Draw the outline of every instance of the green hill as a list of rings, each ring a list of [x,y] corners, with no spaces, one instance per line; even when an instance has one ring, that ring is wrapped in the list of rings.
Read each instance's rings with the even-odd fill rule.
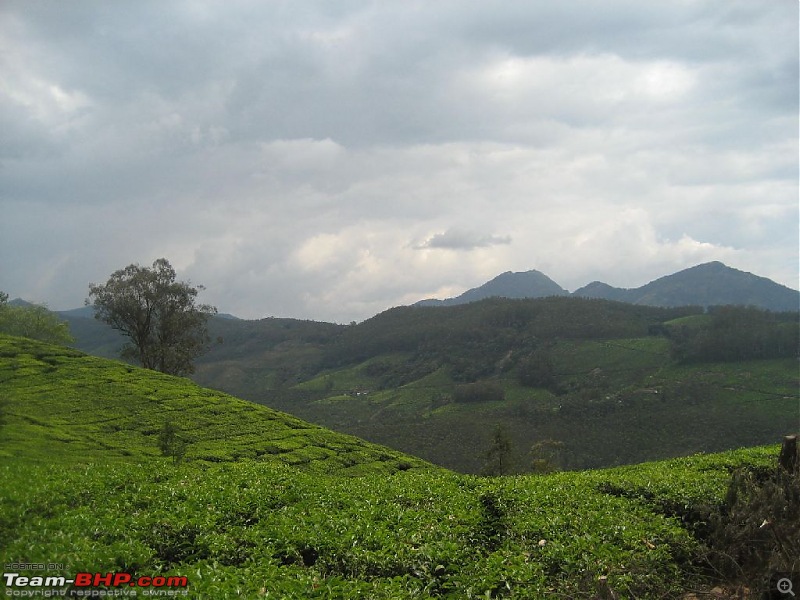
[[[560,473],[544,476],[481,478],[436,469],[412,457],[304,423],[298,419],[196,386],[191,382],[25,339],[0,336],[0,562],[28,564],[5,588],[10,594],[34,591],[26,585],[36,577],[74,578],[78,572],[119,573],[132,579],[185,578],[187,588],[146,590],[191,598],[374,599],[489,598],[547,599],[609,597],[646,599],[679,598],[685,591],[710,589],[724,573],[714,556],[729,556],[738,546],[718,546],[716,533],[736,525],[725,515],[734,514],[729,473],[741,467],[769,482],[778,450],[774,446],[598,471]],[[158,454],[156,439],[164,421],[174,423],[190,443],[185,462],[175,464]],[[760,550],[792,567],[766,540],[756,547]],[[144,591],[127,583],[108,592],[133,596]],[[53,589],[66,593],[68,586],[52,581]],[[790,544],[798,532],[785,525]],[[764,512],[777,525],[781,515]],[[99,589],[82,587],[81,593],[100,593]]]
[[[253,459],[221,464],[191,462],[174,466],[159,460],[141,464],[123,461],[70,466],[14,460],[0,462],[0,561],[53,565],[24,571],[25,575],[74,577],[77,572],[128,573],[135,581],[140,577],[186,577],[188,598],[375,599],[392,600],[449,598],[454,600],[488,598],[529,599],[598,598],[612,590],[616,597],[658,600],[719,586],[720,573],[712,572],[714,546],[706,525],[724,513],[731,469],[744,467],[766,473],[778,450],[774,446],[603,471],[520,477],[480,478],[441,471],[416,469],[388,476],[375,473],[358,478],[312,473]],[[771,546],[748,541],[747,550]]]
[[[34,459],[49,461],[64,459],[88,461],[101,460],[143,461],[159,458],[158,436],[165,423],[174,424],[188,444],[186,459],[210,462],[223,462],[251,458],[272,464],[297,465],[316,472],[359,473],[376,469],[382,472],[429,466],[418,459],[304,422],[294,417],[214,391],[202,388],[190,381],[83,354],[77,351],[21,338],[0,336],[0,392],[5,423],[0,440],[0,457]]]

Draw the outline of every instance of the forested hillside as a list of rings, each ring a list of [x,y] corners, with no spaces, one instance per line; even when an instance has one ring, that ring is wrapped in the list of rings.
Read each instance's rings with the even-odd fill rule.
[[[606,301],[564,297],[523,300],[493,299],[451,307],[398,307],[357,325],[337,326],[279,319],[216,325],[224,341],[199,363],[197,381],[367,439],[392,446],[460,471],[479,472],[486,468],[494,430],[503,426],[511,443],[509,470],[525,472],[542,467],[543,453],[549,468],[582,468],[604,466],[765,443],[791,429],[796,421],[798,397],[797,363],[798,313],[776,313],[743,307],[720,307],[705,311],[700,307],[660,308]]]

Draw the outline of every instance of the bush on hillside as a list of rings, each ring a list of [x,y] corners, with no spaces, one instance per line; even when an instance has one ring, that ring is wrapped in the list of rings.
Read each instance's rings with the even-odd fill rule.
[[[549,352],[540,349],[532,353],[524,359],[520,361],[518,368],[518,379],[520,384],[527,387],[547,389],[553,392],[557,392],[559,387],[556,372],[553,361]]]
[[[473,383],[460,385],[456,387],[453,395],[453,400],[458,403],[470,403],[494,401],[501,401],[505,399],[505,393],[503,389],[499,384],[487,381],[481,381]]]
[[[800,473],[790,473],[782,469],[751,468],[734,470],[722,509],[710,519],[709,551],[707,559],[714,571],[732,580],[746,582],[751,589],[770,589],[775,573],[790,573],[800,571]]]

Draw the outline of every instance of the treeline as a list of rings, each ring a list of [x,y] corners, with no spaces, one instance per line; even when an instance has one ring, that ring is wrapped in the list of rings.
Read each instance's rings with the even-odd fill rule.
[[[702,313],[702,307],[663,308],[634,305],[595,299],[555,297],[523,300],[493,298],[468,304],[449,307],[435,307],[415,306],[390,309],[358,325],[347,328],[326,353],[326,362],[334,366],[360,362],[374,355],[425,349],[436,351],[475,348],[505,350],[525,343],[531,339],[608,339],[648,336],[650,327],[675,318]]]
[[[790,358],[797,357],[800,349],[800,312],[776,313],[752,307],[720,306],[709,308],[706,318],[693,322],[666,327],[665,332],[671,343],[672,356],[681,363],[724,362],[759,359]]]
[[[382,313],[360,324],[332,331],[322,348],[320,361],[323,368],[337,368],[358,363],[377,356],[404,355],[401,360],[383,359],[370,364],[365,374],[377,378],[381,387],[399,387],[444,367],[454,383],[467,384],[513,372],[521,384],[527,387],[548,389],[554,393],[562,392],[551,355],[552,343],[559,339],[605,340],[663,336],[670,341],[673,359],[685,363],[794,357],[798,355],[799,313],[776,313],[756,308],[730,306],[661,308],[594,299],[559,297],[521,300],[493,298],[469,304],[449,307],[400,307]],[[485,394],[471,388],[464,388],[466,402]]]
[[[411,353],[403,375],[387,367],[381,375],[393,385],[403,384],[404,376],[418,378],[443,366],[447,367],[454,381],[468,383],[514,368],[519,357],[531,357],[523,367],[530,384],[535,382],[546,387],[552,383],[552,367],[539,351],[547,341],[558,339],[615,339],[641,337],[658,332],[663,322],[681,317],[702,313],[701,307],[664,308],[634,305],[598,299],[554,297],[535,299],[511,299],[493,298],[468,304],[449,307],[430,307],[418,306],[394,308],[355,326],[347,327],[333,342],[326,345],[322,358],[325,368],[335,368],[358,363],[375,356],[396,353]],[[510,363],[507,359],[510,351],[514,357]]]

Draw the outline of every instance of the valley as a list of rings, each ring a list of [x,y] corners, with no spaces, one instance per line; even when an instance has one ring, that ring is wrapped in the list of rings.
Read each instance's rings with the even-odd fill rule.
[[[200,361],[195,378],[203,384],[295,414],[313,422],[393,447],[461,472],[481,473],[495,426],[505,427],[511,442],[509,472],[530,472],[537,443],[557,444],[559,452],[551,457],[554,468],[578,469],[603,467],[767,443],[797,425],[798,381],[791,337],[797,335],[796,318],[789,314],[754,331],[738,327],[745,347],[758,335],[788,336],[784,356],[742,354],[739,360],[681,357],[693,332],[705,332],[714,320],[696,309],[641,307],[606,301],[569,298],[521,300],[491,299],[455,307],[409,307],[393,309],[361,324],[312,333],[312,324],[277,320],[264,320],[246,334],[244,324],[216,323],[223,338],[227,327],[240,332],[234,348],[261,347],[261,351],[228,358],[225,342]],[[469,392],[482,386],[492,392],[483,396]],[[736,348],[737,341],[727,340],[725,348]]]

